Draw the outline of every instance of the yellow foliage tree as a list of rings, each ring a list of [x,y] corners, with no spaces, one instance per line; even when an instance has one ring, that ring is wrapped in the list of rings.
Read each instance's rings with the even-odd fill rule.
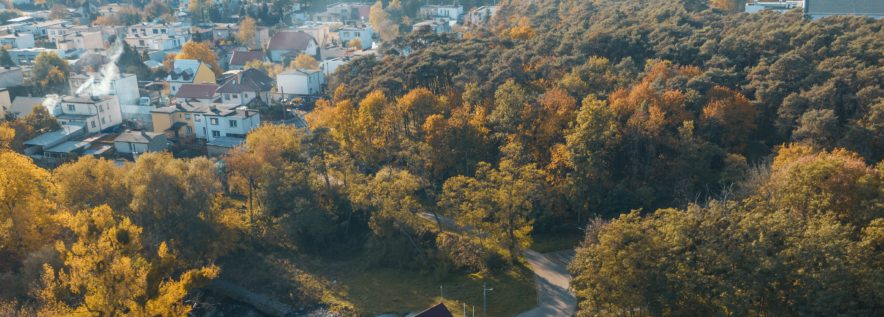
[[[191,41],[186,43],[182,46],[181,51],[176,56],[177,59],[196,59],[208,64],[215,73],[219,74],[223,71],[218,63],[218,57],[208,42],[195,42]]]
[[[237,40],[240,44],[245,45],[250,48],[255,48],[256,26],[256,21],[250,17],[245,17],[240,23],[240,28],[236,36]]]
[[[45,265],[42,279],[43,287],[39,295],[43,303],[43,314],[112,316],[119,315],[142,316],[187,316],[192,307],[183,303],[183,298],[193,289],[201,287],[218,275],[219,269],[214,266],[185,270],[181,274],[173,252],[162,242],[154,259],[145,254],[141,238],[142,228],[135,225],[127,218],[118,218],[108,206],[102,206],[60,217],[60,221],[76,235],[76,241],[69,245],[58,241],[57,246],[65,264],[56,270],[49,265]]]
[[[289,68],[296,69],[319,70],[319,63],[314,57],[302,53],[299,55],[290,63]]]
[[[55,226],[51,219],[55,207],[48,198],[54,190],[50,175],[47,171],[37,166],[27,157],[8,150],[0,150],[0,251],[7,252],[14,255],[20,255],[27,251],[32,250],[46,243],[46,239],[56,233]]]

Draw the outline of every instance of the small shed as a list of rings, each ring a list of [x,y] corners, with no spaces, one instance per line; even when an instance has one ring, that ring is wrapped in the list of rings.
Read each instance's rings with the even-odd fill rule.
[[[243,138],[229,137],[226,136],[222,137],[218,137],[211,141],[206,144],[207,148],[207,155],[210,157],[220,157],[227,153],[230,150],[242,144],[245,140]]]

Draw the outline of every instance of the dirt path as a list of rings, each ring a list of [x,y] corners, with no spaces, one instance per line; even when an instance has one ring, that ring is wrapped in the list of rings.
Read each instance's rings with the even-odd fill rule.
[[[542,254],[532,250],[525,250],[523,255],[535,274],[535,282],[537,287],[538,301],[538,306],[528,311],[521,313],[518,317],[560,316],[564,317],[573,316],[576,310],[576,298],[569,288],[571,277],[567,269],[568,264],[574,255],[574,250],[568,250]]]

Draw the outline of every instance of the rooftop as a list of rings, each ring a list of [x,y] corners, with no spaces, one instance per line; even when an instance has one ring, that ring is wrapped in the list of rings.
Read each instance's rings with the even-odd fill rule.
[[[51,148],[45,150],[46,152],[59,153],[70,153],[74,151],[88,147],[91,145],[89,142],[81,141],[66,141]]]
[[[214,146],[229,148],[233,148],[243,143],[245,140],[241,138],[229,137],[219,137],[207,143],[207,145]]]
[[[158,136],[163,134],[159,133],[140,131],[129,131],[121,133],[118,137],[113,140],[116,142],[141,143],[148,143]]]
[[[35,146],[44,146],[56,144],[61,140],[65,139],[71,136],[76,134],[81,133],[84,127],[78,126],[66,125],[62,125],[61,129],[43,134],[23,143],[26,145]]]

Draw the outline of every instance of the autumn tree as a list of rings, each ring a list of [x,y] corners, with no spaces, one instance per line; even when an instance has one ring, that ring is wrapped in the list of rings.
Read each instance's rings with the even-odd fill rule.
[[[53,52],[41,52],[35,59],[33,70],[33,76],[36,86],[41,92],[48,93],[61,93],[65,91],[67,77],[70,71],[70,68],[66,61]]]
[[[218,64],[218,58],[209,42],[197,42],[189,41],[183,45],[180,52],[174,57],[177,59],[195,59],[200,61],[209,65],[216,74],[219,74],[223,71]]]
[[[237,41],[241,44],[245,45],[250,48],[255,48],[256,42],[256,24],[255,20],[250,17],[246,17],[240,22],[239,27],[240,28],[236,36]]]
[[[382,41],[390,41],[399,36],[399,27],[392,20],[391,22],[389,13],[384,10],[383,5],[381,1],[378,1],[370,7],[369,23],[372,27],[372,29],[377,31]]]
[[[52,219],[56,207],[49,198],[56,186],[51,182],[51,174],[36,165],[27,157],[3,148],[0,152],[0,189],[0,209],[0,252],[10,255],[8,259],[17,259],[27,251],[32,250],[48,242],[46,239],[56,233],[56,227]]]
[[[443,187],[443,193],[439,203],[441,208],[454,218],[461,227],[473,230],[491,246],[501,246],[507,250],[511,259],[515,261],[522,250],[530,246],[532,226],[531,214],[536,212],[544,184],[543,172],[532,165],[520,166],[509,160],[502,160],[496,169],[489,164],[480,162],[475,177],[457,176],[447,179]]]
[[[91,156],[82,156],[75,162],[68,163],[58,167],[53,172],[53,177],[58,188],[58,199],[61,204],[71,210],[80,210],[102,205],[109,205],[113,210],[122,211],[129,206],[129,193],[125,186],[125,180],[126,168],[117,166],[115,162],[104,159],[97,159]]]
[[[319,63],[314,57],[301,53],[290,63],[289,68],[293,69],[297,69],[318,70],[319,68]]]
[[[80,314],[89,315],[93,314],[109,316],[123,314],[161,316],[185,316],[193,308],[183,302],[184,297],[191,291],[206,284],[218,275],[219,269],[214,266],[190,269],[180,267],[175,254],[165,243],[161,243],[154,256],[145,251],[141,237],[142,229],[127,218],[118,216],[106,205],[63,216],[63,224],[76,235],[76,240],[68,245],[60,241],[57,246],[65,264],[57,268],[45,266],[39,298],[42,304],[41,311],[47,314]]]
[[[0,48],[0,67],[10,67],[15,66],[14,62],[12,61],[11,57],[8,52],[5,48]]]

